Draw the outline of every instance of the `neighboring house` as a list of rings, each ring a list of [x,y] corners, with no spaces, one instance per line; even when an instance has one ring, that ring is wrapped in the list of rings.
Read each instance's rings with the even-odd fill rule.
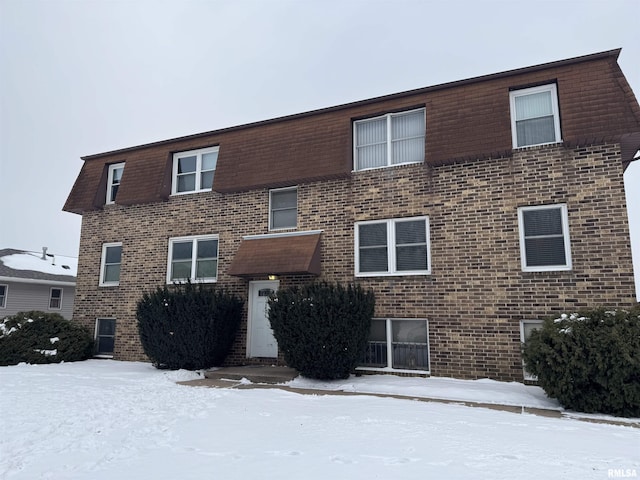
[[[376,293],[376,311],[369,346],[361,367],[368,370],[522,381],[521,340],[541,319],[558,312],[601,305],[631,306],[635,297],[623,174],[640,146],[640,108],[617,62],[620,49],[424,88],[305,113],[88,156],[63,209],[83,216],[74,320],[96,330],[101,354],[128,360],[145,360],[138,336],[135,309],[142,293],[158,286],[186,280],[217,283],[247,300],[244,320],[227,364],[244,364],[283,361],[266,318],[266,301],[271,291],[316,280],[356,282]]]
[[[14,249],[0,249],[0,319],[24,311],[36,310],[60,314],[67,319],[71,319],[73,311],[76,281],[77,263],[76,258],[47,254],[44,247],[42,253],[37,253]]]

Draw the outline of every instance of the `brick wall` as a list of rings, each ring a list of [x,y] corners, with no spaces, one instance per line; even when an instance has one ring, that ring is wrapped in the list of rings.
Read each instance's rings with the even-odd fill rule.
[[[522,381],[519,320],[539,319],[558,312],[599,305],[626,306],[635,303],[634,285],[619,145],[609,145],[570,149],[558,145],[517,150],[512,156],[431,167],[420,164],[353,173],[350,178],[298,185],[298,231],[322,229],[322,277],[328,280],[354,281],[354,222],[424,215],[430,218],[432,275],[360,278],[356,281],[376,291],[376,317],[427,318],[429,323],[432,375]],[[243,235],[268,233],[268,189],[225,194],[210,192],[172,197],[166,202],[129,206],[110,205],[99,211],[84,212],[74,319],[94,329],[96,317],[117,318],[115,358],[140,361],[145,358],[138,341],[134,305],[143,292],[166,282],[168,238],[179,236],[219,234],[219,283],[247,300],[248,280],[227,276],[227,270]],[[557,272],[521,272],[517,207],[565,202],[568,208],[573,270]],[[101,244],[116,241],[123,242],[120,287],[98,287]],[[228,363],[246,363],[246,304],[244,321]],[[311,279],[302,275],[280,277],[281,288]]]

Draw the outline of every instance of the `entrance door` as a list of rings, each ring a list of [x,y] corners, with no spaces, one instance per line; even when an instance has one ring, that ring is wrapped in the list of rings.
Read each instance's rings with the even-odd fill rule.
[[[267,357],[276,358],[278,351],[277,343],[273,335],[268,316],[268,305],[267,301],[270,295],[278,289],[279,281],[254,281],[249,283],[248,336],[248,357]]]

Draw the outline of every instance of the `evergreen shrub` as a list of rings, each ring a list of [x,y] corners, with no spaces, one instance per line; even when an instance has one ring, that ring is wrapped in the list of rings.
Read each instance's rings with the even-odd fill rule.
[[[34,364],[41,364],[77,361],[84,360],[92,356],[95,341],[86,329],[67,320],[59,314],[39,311],[28,311],[15,314],[0,321],[0,366],[13,365],[23,362]]]
[[[585,412],[597,412],[621,416],[640,417],[640,308],[636,307],[630,311],[595,309],[570,315],[563,314],[560,318],[546,320],[541,329],[534,331],[524,346],[523,355],[527,371],[536,376],[539,384],[550,397],[556,398],[565,408]]]
[[[275,337],[288,365],[294,368],[307,377],[319,379],[332,379],[347,378],[362,359],[368,339],[375,301],[373,291],[366,291],[358,285],[343,285],[323,282],[300,287],[279,290],[269,300],[269,317]]]
[[[232,346],[241,318],[243,302],[234,295],[210,285],[185,283],[172,286],[158,287],[153,293],[145,293],[137,305],[136,314],[141,342],[146,354],[157,368],[170,369],[201,369],[219,365],[224,361]]]

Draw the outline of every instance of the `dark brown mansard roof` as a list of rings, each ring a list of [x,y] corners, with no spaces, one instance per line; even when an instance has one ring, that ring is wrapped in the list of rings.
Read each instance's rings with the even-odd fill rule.
[[[294,185],[300,183],[350,176],[352,168],[352,121],[356,119],[417,107],[425,107],[427,114],[425,164],[430,165],[448,164],[465,159],[476,160],[492,156],[510,154],[512,147],[508,90],[553,82],[557,83],[563,141],[570,146],[617,142],[622,146],[622,163],[626,166],[640,146],[640,107],[617,62],[620,49],[433,86],[299,114],[83,157],[84,164],[64,207],[65,211],[78,213],[101,208],[105,202],[108,164],[127,161],[116,202],[125,205],[162,201],[170,196],[172,153],[216,145],[221,145],[213,188],[220,193]]]

